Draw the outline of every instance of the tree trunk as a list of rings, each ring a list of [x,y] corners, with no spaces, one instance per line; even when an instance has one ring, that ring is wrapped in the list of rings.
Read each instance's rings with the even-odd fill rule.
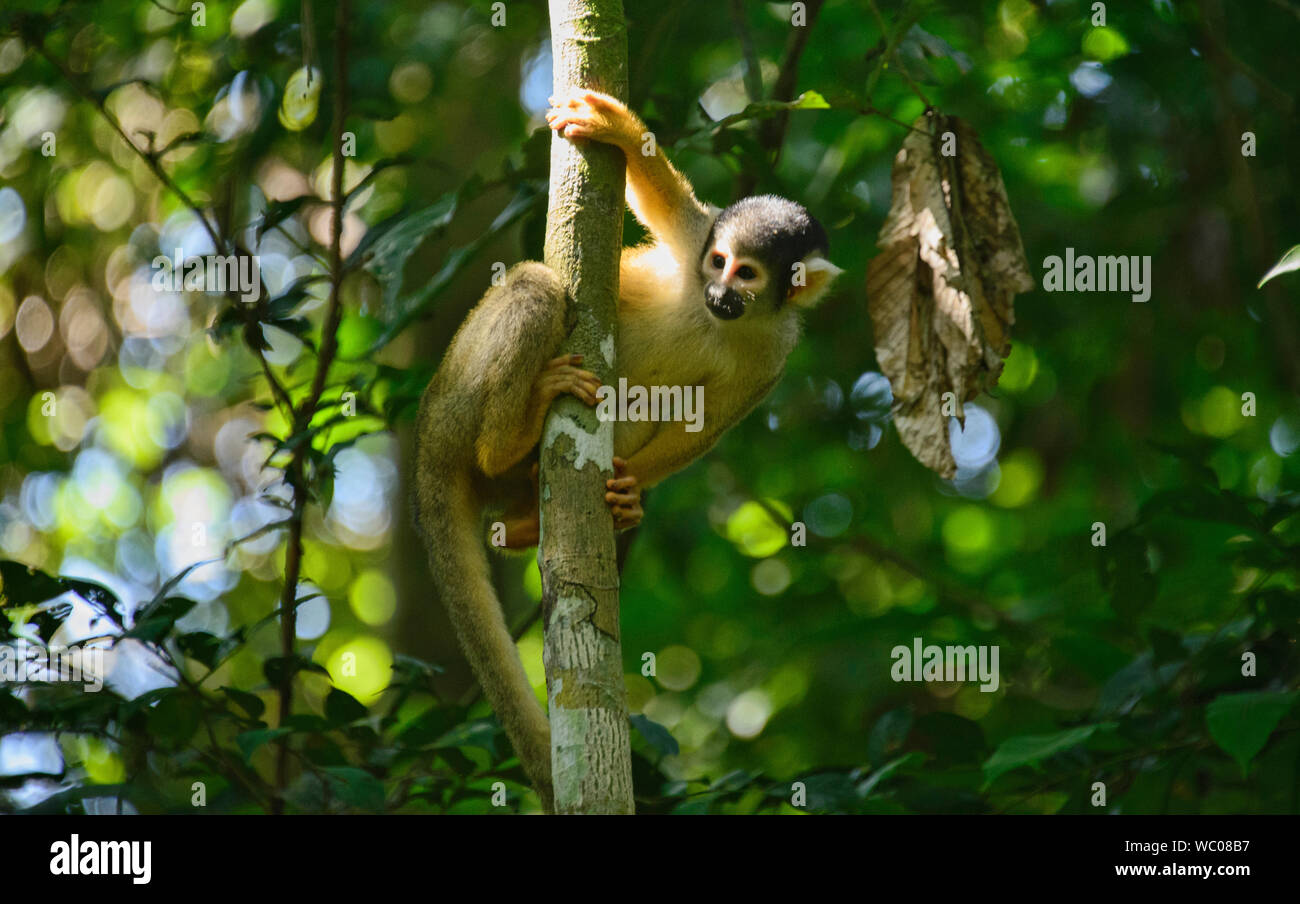
[[[541,442],[540,501],[542,533],[538,553],[543,585],[544,653],[550,717],[556,813],[633,813],[628,720],[619,627],[618,575],[611,515],[604,501],[605,479],[612,477],[613,423],[598,421],[595,410],[564,394],[551,407]],[[621,152],[609,146],[585,142],[581,147],[555,134],[552,139],[545,261],[565,282],[577,314],[576,326],[562,351],[583,354],[583,365],[609,384],[615,378],[616,319],[624,201],[624,162]],[[627,98],[626,32],[621,0],[550,0],[555,95],[579,87]]]

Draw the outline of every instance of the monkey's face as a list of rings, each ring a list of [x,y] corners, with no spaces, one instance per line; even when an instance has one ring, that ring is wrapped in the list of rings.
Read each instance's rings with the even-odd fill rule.
[[[839,270],[824,257],[828,242],[824,228],[799,204],[773,195],[761,195],[742,199],[719,213],[704,245],[701,263],[706,307],[715,318],[726,320],[779,317],[793,307],[806,308],[822,297]]]
[[[706,247],[702,262],[705,304],[712,315],[722,320],[734,320],[743,316],[767,291],[769,284],[769,275],[761,262],[755,257],[740,252],[724,237],[715,235],[714,240]]]

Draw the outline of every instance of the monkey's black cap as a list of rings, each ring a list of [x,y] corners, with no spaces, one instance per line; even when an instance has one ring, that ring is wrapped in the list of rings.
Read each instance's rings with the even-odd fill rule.
[[[778,278],[789,278],[792,266],[814,252],[829,253],[829,241],[825,229],[802,205],[776,195],[756,195],[739,201],[723,210],[715,220],[708,241],[710,248],[718,236],[725,236],[732,245],[771,263]]]

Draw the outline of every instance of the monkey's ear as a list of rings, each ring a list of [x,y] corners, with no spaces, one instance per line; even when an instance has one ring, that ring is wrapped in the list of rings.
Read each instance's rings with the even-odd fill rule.
[[[817,304],[824,296],[837,276],[844,272],[820,254],[814,253],[794,265],[791,286],[787,295],[787,301],[799,307],[807,309]]]

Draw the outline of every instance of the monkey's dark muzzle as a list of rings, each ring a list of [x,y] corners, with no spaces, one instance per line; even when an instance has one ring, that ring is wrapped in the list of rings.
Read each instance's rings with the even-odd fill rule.
[[[733,320],[738,318],[744,313],[745,301],[733,290],[711,283],[705,288],[706,306],[715,317],[724,320]]]

